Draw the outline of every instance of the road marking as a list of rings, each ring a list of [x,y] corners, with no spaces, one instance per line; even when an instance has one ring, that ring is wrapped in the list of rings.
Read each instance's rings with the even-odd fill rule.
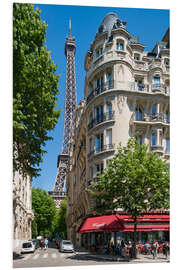
[[[45,253],[43,256],[43,258],[47,258],[48,257],[48,253]]]
[[[54,252],[52,255],[52,258],[56,258],[57,256],[56,252],[55,254]]]
[[[39,253],[35,255],[32,259],[35,260],[39,257],[40,253]]]

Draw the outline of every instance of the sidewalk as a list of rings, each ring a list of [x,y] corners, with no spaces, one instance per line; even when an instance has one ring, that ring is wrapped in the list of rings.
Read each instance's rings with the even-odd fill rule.
[[[151,263],[158,263],[162,262],[166,263],[170,261],[168,260],[170,259],[166,260],[163,254],[158,254],[158,257],[155,259],[153,259],[152,255],[150,255],[138,254],[136,259],[132,259],[128,257],[123,258],[119,256],[115,255],[103,254],[95,254],[88,252],[82,251],[78,251],[78,255],[84,255],[82,256],[91,259],[95,259],[105,261],[116,261],[123,262],[140,263],[146,263],[144,262]]]

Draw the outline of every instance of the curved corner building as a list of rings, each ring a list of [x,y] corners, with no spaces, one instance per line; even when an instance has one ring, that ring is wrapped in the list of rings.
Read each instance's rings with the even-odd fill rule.
[[[161,155],[163,159],[169,159],[170,155],[169,149],[170,145],[169,129],[170,123],[169,98],[170,91],[169,82],[169,28],[160,42],[159,40],[151,52],[144,51],[145,46],[139,42],[137,37],[130,35],[126,28],[126,22],[122,21],[116,14],[110,13],[104,19],[99,27],[95,38],[86,54],[85,61],[85,65],[86,74],[84,92],[84,100],[77,106],[76,113],[76,125],[74,139],[72,143],[71,156],[71,166],[67,178],[67,192],[68,206],[67,213],[68,237],[73,241],[76,246],[83,246],[87,248],[93,244],[99,238],[105,237],[95,232],[79,234],[78,232],[79,228],[88,217],[93,216],[94,202],[87,190],[92,181],[96,181],[96,176],[98,171],[102,172],[115,153],[120,142],[125,145],[130,137],[138,131],[138,140],[140,144],[145,143],[148,147],[149,151],[154,151]],[[168,237],[167,226],[166,229],[155,229],[153,233],[157,233],[157,237],[163,239]],[[115,232],[110,232],[105,236],[109,239],[114,237]],[[147,233],[146,238],[151,239],[152,231]],[[161,219],[162,224],[166,224],[168,220],[168,215],[165,220]],[[140,240],[143,233],[145,236],[146,231],[138,234]]]

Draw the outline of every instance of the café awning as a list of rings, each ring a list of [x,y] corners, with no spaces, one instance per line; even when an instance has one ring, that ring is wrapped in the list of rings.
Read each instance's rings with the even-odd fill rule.
[[[96,232],[101,231],[122,231],[123,229],[123,221],[117,216],[119,215],[107,215],[109,216],[105,216],[91,217],[87,218],[82,225],[79,230],[78,233]]]
[[[85,220],[81,226],[78,232],[79,233],[97,232],[104,231],[134,231],[134,225],[133,223],[132,225],[133,219],[129,216],[128,215],[124,215],[114,214],[115,215],[98,216],[94,217],[90,217]],[[137,224],[137,231],[169,231],[170,226],[166,223],[169,221],[169,215],[145,215],[141,217],[138,217],[138,221],[139,223],[147,221],[147,224]],[[165,220],[166,224],[163,224],[164,222]],[[158,223],[163,222],[162,224]],[[130,222],[131,224],[127,224]],[[151,223],[153,222],[154,224]],[[155,223],[157,222],[158,224]]]

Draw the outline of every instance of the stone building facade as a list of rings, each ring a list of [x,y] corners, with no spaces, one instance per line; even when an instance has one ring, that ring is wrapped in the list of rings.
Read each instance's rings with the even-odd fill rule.
[[[25,240],[31,239],[32,238],[31,227],[32,221],[34,217],[34,214],[32,208],[32,179],[27,175],[28,176],[23,176],[18,172],[16,171],[13,176],[13,248],[15,249],[21,246],[21,243]]]
[[[102,172],[115,153],[120,142],[125,146],[129,138],[133,135],[138,132],[138,141],[147,145],[149,150],[156,152],[164,159],[170,159],[170,115],[169,100],[170,90],[169,67],[169,52],[168,31],[162,40],[157,43],[151,52],[144,51],[145,46],[138,42],[138,38],[130,35],[126,28],[126,22],[121,21],[116,14],[111,13],[106,16],[99,28],[94,40],[90,46],[85,58],[85,68],[86,72],[84,92],[84,98],[77,107],[75,119],[76,124],[74,138],[72,142],[70,170],[67,177],[67,199],[68,203],[67,216],[68,236],[74,243],[77,247],[81,245],[81,236],[77,232],[79,227],[85,218],[92,214],[94,207],[94,201],[87,190],[92,181],[96,181],[97,172]]]

